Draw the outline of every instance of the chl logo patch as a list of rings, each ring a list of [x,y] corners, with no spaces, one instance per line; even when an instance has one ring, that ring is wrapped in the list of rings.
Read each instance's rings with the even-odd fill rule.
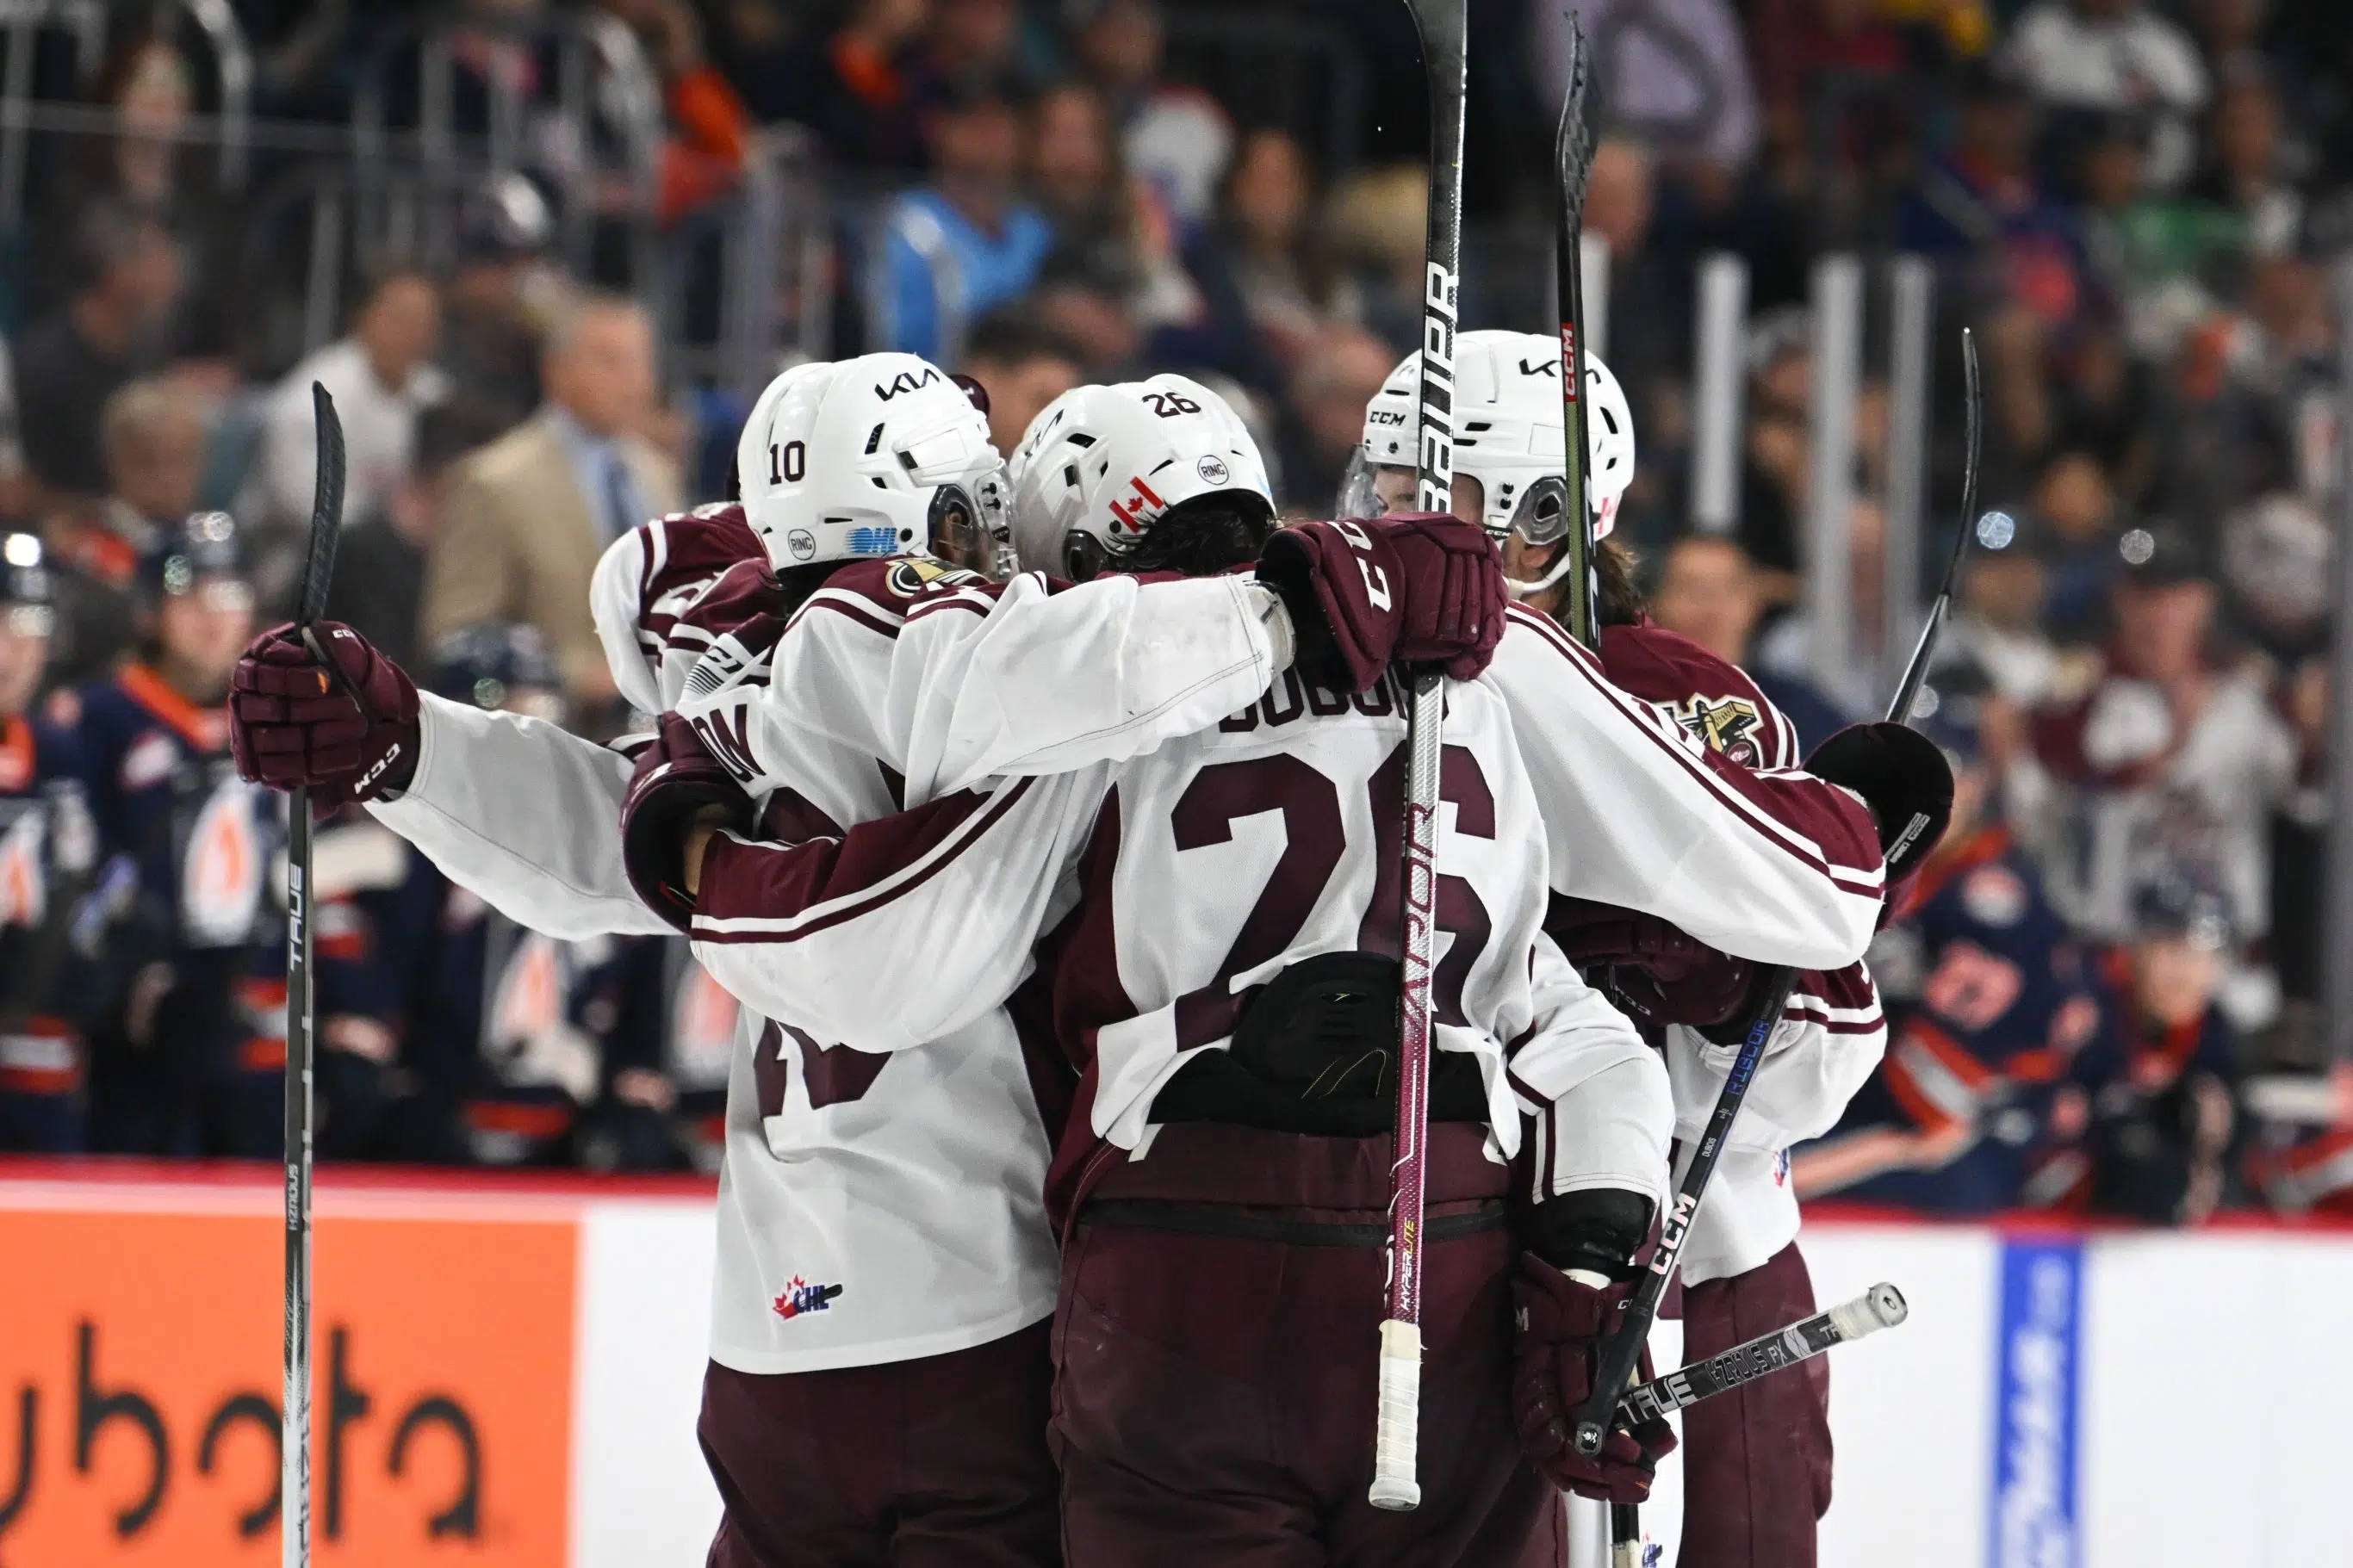
[[[797,1274],[772,1303],[773,1310],[780,1318],[788,1320],[805,1314],[827,1310],[834,1300],[842,1295],[844,1287],[839,1284],[812,1284]]]

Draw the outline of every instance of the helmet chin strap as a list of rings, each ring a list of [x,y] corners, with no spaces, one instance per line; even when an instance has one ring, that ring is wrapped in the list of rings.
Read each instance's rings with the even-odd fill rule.
[[[1524,601],[1532,595],[1548,590],[1568,574],[1572,553],[1564,547],[1557,552],[1554,563],[1541,579],[1530,583],[1505,576],[1505,590],[1515,599]]]

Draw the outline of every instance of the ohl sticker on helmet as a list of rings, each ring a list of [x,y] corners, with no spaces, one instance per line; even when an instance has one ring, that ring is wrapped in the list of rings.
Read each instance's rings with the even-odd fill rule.
[[[1214,485],[1225,485],[1230,480],[1230,472],[1227,464],[1214,454],[1201,456],[1197,464],[1197,472],[1204,482]]]
[[[807,530],[793,529],[786,535],[786,547],[797,561],[807,561],[812,558],[816,552],[816,543],[813,536]]]

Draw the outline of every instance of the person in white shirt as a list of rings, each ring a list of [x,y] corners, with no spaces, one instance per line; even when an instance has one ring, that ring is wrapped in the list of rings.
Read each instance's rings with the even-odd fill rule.
[[[431,362],[440,337],[440,302],[433,279],[419,270],[400,268],[374,278],[353,312],[347,335],[310,353],[289,371],[268,395],[256,461],[236,504],[241,521],[296,559],[313,500],[315,459],[311,385],[317,382],[332,395],[344,429],[347,462],[345,516],[354,521],[373,515],[383,497],[410,473],[417,416],[448,395],[449,379]]]

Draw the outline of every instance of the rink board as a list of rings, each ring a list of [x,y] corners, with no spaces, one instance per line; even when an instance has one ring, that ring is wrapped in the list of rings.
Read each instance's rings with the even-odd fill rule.
[[[2353,1297],[2353,1230],[2246,1224],[2189,1236],[1918,1224],[1828,1212],[1810,1221],[1806,1247],[1824,1301],[1891,1279],[1914,1308],[1905,1327],[1832,1353],[1838,1496],[1824,1528],[1831,1568],[2116,1568],[2352,1561],[2353,1351],[2342,1305]],[[314,1531],[322,1565],[495,1563],[522,1568],[696,1568],[718,1511],[693,1439],[709,1302],[712,1203],[704,1184],[334,1175],[319,1196]],[[0,1164],[0,1568],[93,1563],[257,1566],[277,1563],[274,1413],[279,1387],[279,1185],[269,1169]],[[1671,1542],[1672,1506],[1650,1510]]]

